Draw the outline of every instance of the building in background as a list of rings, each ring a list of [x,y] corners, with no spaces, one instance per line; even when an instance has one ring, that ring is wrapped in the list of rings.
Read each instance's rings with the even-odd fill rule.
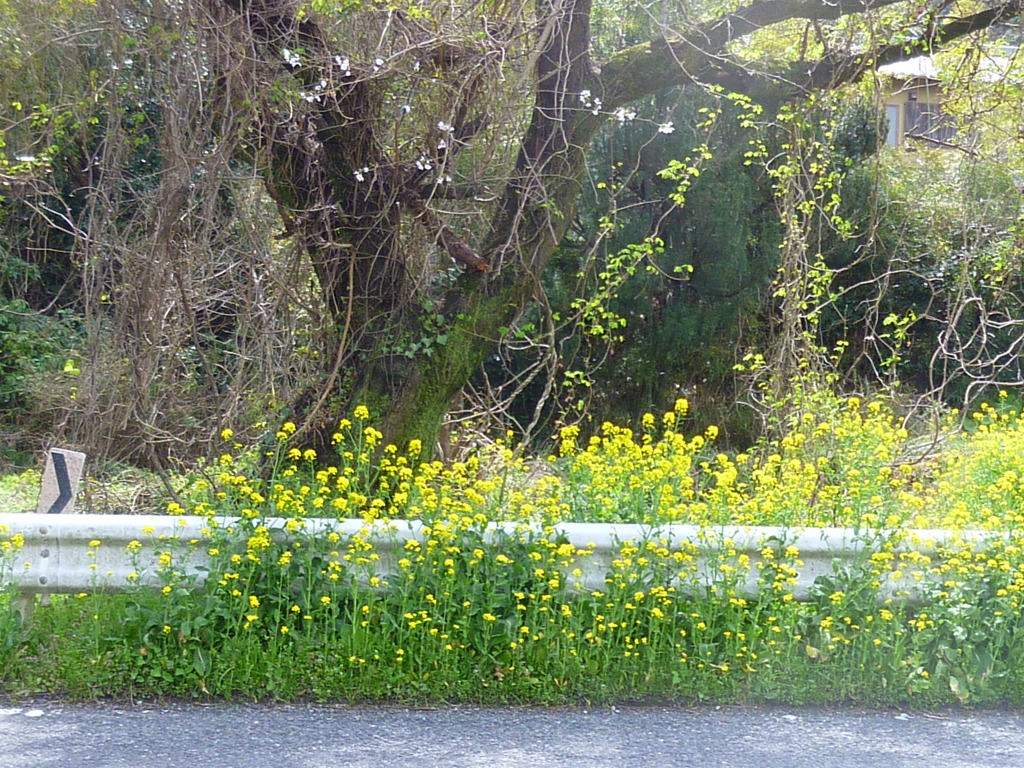
[[[973,144],[982,125],[966,114],[960,114],[959,120],[953,118],[945,109],[949,96],[945,83],[959,81],[959,90],[969,83],[976,96],[987,91],[990,99],[994,95],[1003,103],[1015,104],[1023,86],[1017,47],[1003,45],[1003,55],[966,56],[946,62],[940,79],[939,69],[932,56],[922,56],[879,67],[878,71],[885,83],[882,100],[888,121],[887,144],[891,146],[907,146],[917,144],[964,149]],[[977,116],[981,118],[988,109],[982,109]]]
[[[946,94],[940,82],[934,60],[929,56],[921,56],[901,62],[885,65],[879,68],[879,73],[891,78],[891,85],[883,100],[888,121],[887,144],[891,146],[903,146],[908,139],[926,142],[933,145],[950,146],[956,137],[957,130],[951,119],[942,110],[942,105],[946,98]]]

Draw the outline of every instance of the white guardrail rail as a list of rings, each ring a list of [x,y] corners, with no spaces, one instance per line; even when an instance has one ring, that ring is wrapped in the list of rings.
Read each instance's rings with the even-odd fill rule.
[[[123,590],[132,585],[160,585],[156,557],[169,548],[169,538],[185,544],[193,541],[188,559],[182,563],[182,547],[175,556],[175,570],[197,573],[197,587],[209,562],[206,518],[153,515],[61,515],[0,513],[0,530],[7,526],[10,535],[21,534],[25,541],[13,564],[13,585],[24,595]],[[739,591],[750,596],[758,592],[762,551],[767,546],[794,546],[801,562],[793,592],[796,599],[805,599],[816,578],[833,575],[838,562],[861,563],[882,545],[848,528],[789,529],[768,527],[727,527],[703,528],[687,525],[647,526],[643,525],[565,523],[554,526],[554,534],[578,548],[594,548],[589,556],[578,558],[572,567],[582,569],[582,577],[570,579],[589,591],[604,589],[606,577],[624,542],[656,541],[672,550],[696,547],[699,554],[698,582],[711,585],[722,549],[749,556],[749,569]],[[380,558],[375,567],[380,576],[395,572],[406,540],[424,541],[423,522],[399,520],[370,525],[361,520],[306,519],[305,535],[324,536],[333,531],[344,537],[362,532]],[[929,556],[944,544],[982,543],[993,538],[993,533],[910,530],[895,550],[895,555],[913,550]],[[914,602],[921,575],[912,562],[896,562],[903,574],[897,583],[888,578],[882,585],[880,598],[896,597]],[[538,538],[542,531],[519,524],[494,524],[487,535],[494,540],[499,529],[512,534],[530,529]],[[277,536],[287,537],[284,518],[262,521]],[[127,548],[133,540],[144,544],[132,561]],[[230,526],[233,520],[225,518],[218,521],[222,528]]]

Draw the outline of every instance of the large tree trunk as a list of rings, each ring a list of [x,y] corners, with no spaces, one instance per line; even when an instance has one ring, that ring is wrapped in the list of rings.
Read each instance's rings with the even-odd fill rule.
[[[487,272],[467,271],[446,298],[443,315],[453,319],[446,346],[431,358],[418,360],[411,374],[398,386],[387,422],[388,433],[401,444],[413,438],[432,446],[451,401],[497,345],[503,327],[509,326],[531,297],[534,287],[574,216],[585,165],[585,150],[601,122],[583,104],[578,95],[587,87],[599,86],[589,58],[591,0],[552,1],[539,4],[538,13],[549,22],[547,42],[539,53],[536,66],[537,87],[531,122],[522,143],[513,173],[505,189],[480,255],[489,268]]]

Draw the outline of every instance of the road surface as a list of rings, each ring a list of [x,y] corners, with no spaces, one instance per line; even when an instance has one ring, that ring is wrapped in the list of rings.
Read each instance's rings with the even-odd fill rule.
[[[945,712],[935,714],[726,707],[674,708],[527,709],[362,707],[302,705],[191,704],[75,705],[38,701],[0,703],[0,768],[208,768],[334,768],[341,766],[376,768],[464,767],[499,768],[563,767],[658,768],[697,766],[704,768],[896,768],[923,766],[938,768],[1024,768],[1024,715],[1010,712]]]

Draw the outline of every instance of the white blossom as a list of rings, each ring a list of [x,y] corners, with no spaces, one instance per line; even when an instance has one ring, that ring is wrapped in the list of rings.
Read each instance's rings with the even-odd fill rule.
[[[674,125],[672,121],[659,125],[658,132],[664,134],[670,134],[674,132]]]
[[[314,101],[321,102],[321,94],[326,88],[328,84],[327,81],[322,79],[319,83],[315,85],[312,93],[300,92],[300,96],[308,102],[311,103]]]
[[[288,64],[292,67],[298,67],[302,64],[298,54],[286,48],[282,49],[282,55],[287,64]]]
[[[446,133],[451,133],[454,129],[454,125],[448,124],[442,120],[438,122],[437,126],[439,130]]]
[[[443,150],[447,148],[447,144],[445,140],[441,139],[438,144],[437,147],[438,150]]]
[[[621,123],[633,120],[637,114],[635,111],[630,110],[620,107],[614,114],[615,118]]]
[[[365,175],[363,174],[369,173],[369,167],[364,167],[355,171],[354,175],[357,181],[361,182],[365,181]]]
[[[594,115],[599,114],[602,105],[602,101],[600,97],[592,97],[592,92],[588,89],[584,89],[580,91],[579,97],[585,108],[589,109]]]
[[[334,56],[334,62],[342,72],[344,76],[348,76],[351,74],[350,67],[350,59],[347,57],[343,58],[340,56]]]

